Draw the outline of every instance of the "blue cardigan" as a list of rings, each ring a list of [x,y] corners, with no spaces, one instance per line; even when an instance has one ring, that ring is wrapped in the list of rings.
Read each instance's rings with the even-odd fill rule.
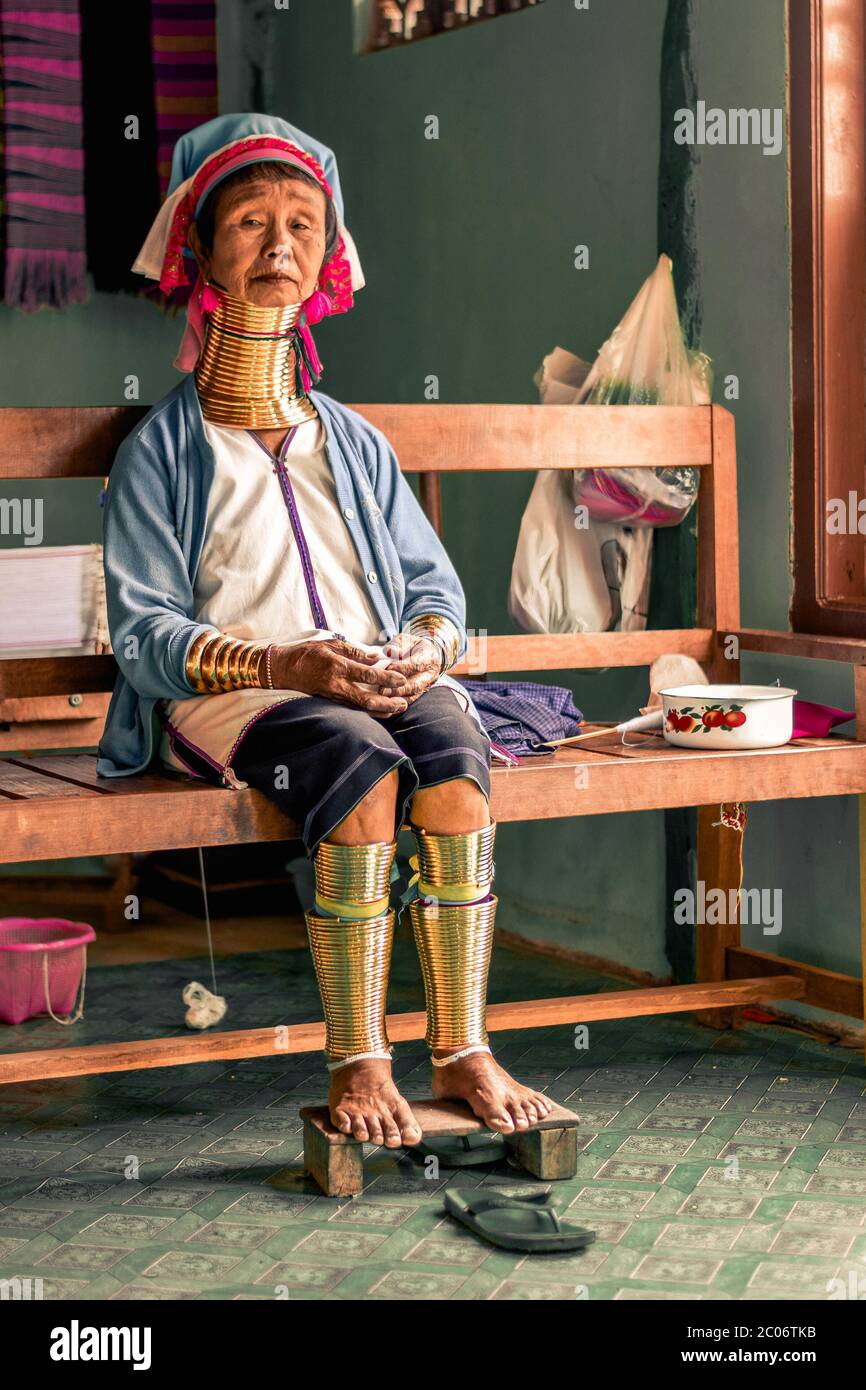
[[[158,699],[188,699],[193,693],[185,677],[185,659],[194,639],[208,627],[194,621],[194,584],[204,537],[209,492],[214,474],[214,456],[206,438],[194,377],[190,375],[152,410],[120,447],[105,498],[104,559],[109,630],[119,670],[99,748],[97,771],[106,777],[132,774],[148,767],[157,746],[155,708]],[[444,614],[458,626],[466,648],[464,591],[447,554],[402,474],[388,439],[358,414],[319,391],[310,392],[324,426],[327,456],[335,479],[337,497],[358,551],[373,607],[381,622],[384,642],[404,628],[411,619],[428,611]]]

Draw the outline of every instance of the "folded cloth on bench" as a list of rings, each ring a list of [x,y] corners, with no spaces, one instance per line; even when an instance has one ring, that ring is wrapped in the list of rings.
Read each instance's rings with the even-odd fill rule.
[[[549,755],[551,750],[542,746],[552,740],[572,736],[580,732],[583,716],[574,704],[572,692],[567,688],[531,682],[460,680],[459,684],[469,693],[493,747],[521,757]]]
[[[832,728],[840,724],[848,722],[855,717],[855,711],[846,711],[818,703],[794,699],[793,704],[793,727],[792,738],[811,737],[828,737]]]

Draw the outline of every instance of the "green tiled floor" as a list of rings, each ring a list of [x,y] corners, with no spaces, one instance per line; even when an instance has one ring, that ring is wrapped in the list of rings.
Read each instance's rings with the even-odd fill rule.
[[[592,1024],[589,1051],[575,1051],[571,1027],[498,1036],[496,1053],[518,1076],[578,1111],[582,1119],[577,1177],[551,1187],[560,1212],[597,1232],[597,1242],[580,1256],[517,1257],[481,1244],[442,1214],[444,1185],[536,1186],[516,1169],[445,1171],[433,1178],[398,1154],[370,1152],[365,1193],[351,1202],[324,1199],[301,1173],[299,1106],[324,1098],[324,1076],[317,1056],[251,1060],[0,1088],[0,1278],[41,1277],[44,1297],[100,1299],[354,1299],[829,1300],[833,1289],[866,1296],[866,1071],[861,1053],[817,1043],[783,1029],[748,1027],[729,1034],[698,1028],[686,1015]],[[75,1042],[114,1041],[181,1032],[180,990],[190,978],[209,978],[203,961],[92,969],[86,1021],[75,1030]],[[288,951],[236,957],[220,965],[219,987],[231,1004],[226,1026],[237,1028],[319,1017],[313,974],[306,952]],[[617,986],[608,979],[500,948],[495,959],[492,998],[588,993]],[[399,940],[389,1003],[395,1012],[421,1006],[420,983],[412,946]],[[70,1040],[55,1024],[37,1021],[0,1031],[1,1050],[62,1045]],[[410,1099],[429,1093],[424,1048],[413,1043],[397,1048],[400,1083]]]

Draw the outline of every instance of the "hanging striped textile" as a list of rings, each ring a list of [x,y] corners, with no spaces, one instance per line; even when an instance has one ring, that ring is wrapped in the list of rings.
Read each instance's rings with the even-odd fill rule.
[[[3,53],[4,106],[3,169],[7,238],[4,250],[4,299],[7,304],[31,310],[44,306],[61,307],[86,300],[85,238],[79,0],[41,0],[41,4],[28,6],[21,0],[0,0],[0,43]]]
[[[151,29],[155,83],[160,191],[164,197],[169,182],[173,146],[183,134],[218,114],[216,51],[216,0],[153,0]]]

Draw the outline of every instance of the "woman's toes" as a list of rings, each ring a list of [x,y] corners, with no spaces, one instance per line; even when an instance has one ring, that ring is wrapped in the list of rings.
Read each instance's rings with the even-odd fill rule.
[[[402,1141],[400,1131],[395,1122],[393,1115],[389,1114],[383,1117],[382,1124],[385,1145],[390,1148],[395,1148],[400,1146]]]
[[[510,1107],[514,1120],[515,1124],[518,1129],[524,1129],[528,1127],[529,1121],[520,1102],[515,1101],[510,1103]]]
[[[384,1141],[383,1128],[378,1116],[375,1113],[367,1118],[367,1126],[370,1142],[376,1145],[382,1145]]]
[[[523,1103],[524,1112],[530,1124],[534,1124],[538,1122],[540,1115],[534,1104],[530,1100]]]
[[[400,1130],[402,1144],[415,1145],[420,1141],[422,1132],[409,1106],[401,1100],[394,1108],[394,1119]]]

